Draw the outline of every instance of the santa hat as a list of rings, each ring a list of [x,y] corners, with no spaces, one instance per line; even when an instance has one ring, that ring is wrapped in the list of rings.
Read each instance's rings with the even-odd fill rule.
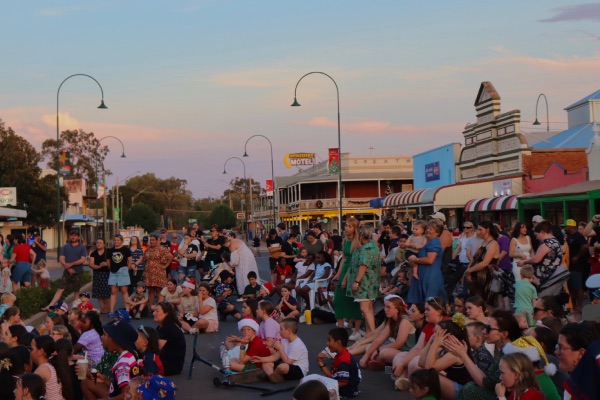
[[[262,284],[261,288],[265,290],[266,291],[268,295],[271,295],[273,293],[274,289],[273,284],[269,282]]]
[[[540,343],[532,336],[524,336],[504,346],[503,351],[504,354],[509,354],[518,352],[527,355],[530,360],[535,363],[543,359],[545,363],[544,370],[549,377],[555,375],[557,368],[555,365],[550,363]]]
[[[256,332],[258,332],[259,328],[259,326],[257,322],[252,319],[241,319],[238,323],[238,329],[241,333],[242,328],[245,327],[249,327],[255,331]]]

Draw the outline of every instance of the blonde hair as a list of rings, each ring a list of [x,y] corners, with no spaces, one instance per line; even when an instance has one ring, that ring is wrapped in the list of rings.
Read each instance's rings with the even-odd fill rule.
[[[352,226],[354,229],[354,237],[351,239],[346,238],[345,240],[348,240],[352,242],[351,249],[353,251],[359,247],[360,247],[359,232],[359,221],[355,217],[351,217],[347,219],[346,224]]]
[[[427,223],[423,220],[415,220],[412,222],[412,226],[413,228],[417,226],[421,227],[425,232],[426,228]]]
[[[5,293],[0,297],[0,301],[2,304],[6,304],[8,300],[9,301],[16,301],[16,296],[12,293]]]
[[[535,373],[533,364],[529,357],[522,353],[513,353],[509,354],[506,354],[501,358],[500,363],[504,363],[511,371],[518,375],[515,384],[512,389],[515,394],[515,398],[519,398],[528,388],[533,388],[539,391],[541,390],[539,385],[535,377]]]
[[[62,338],[70,340],[72,339],[71,335],[67,327],[63,325],[55,325],[48,334],[53,334],[53,332],[56,332],[62,336]]]
[[[528,279],[533,277],[534,273],[534,270],[532,266],[530,265],[526,265],[522,267],[521,266],[520,273],[521,277],[524,278]]]

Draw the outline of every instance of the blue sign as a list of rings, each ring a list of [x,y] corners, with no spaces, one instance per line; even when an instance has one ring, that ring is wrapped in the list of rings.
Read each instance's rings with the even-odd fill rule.
[[[428,182],[440,180],[440,168],[439,163],[437,160],[436,162],[430,163],[425,165],[425,181]]]

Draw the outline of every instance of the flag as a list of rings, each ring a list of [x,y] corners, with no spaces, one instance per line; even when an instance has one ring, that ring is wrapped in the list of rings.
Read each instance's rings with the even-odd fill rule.
[[[341,166],[340,163],[340,159],[339,148],[329,148],[328,170],[329,174],[339,174]]]
[[[266,180],[266,195],[269,196],[273,196],[273,180]]]

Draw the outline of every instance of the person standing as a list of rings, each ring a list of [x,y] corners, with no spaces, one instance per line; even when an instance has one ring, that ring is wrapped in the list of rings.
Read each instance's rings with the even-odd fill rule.
[[[144,281],[148,290],[148,303],[151,308],[155,305],[155,301],[156,297],[165,286],[167,282],[167,279],[165,271],[169,267],[173,257],[169,249],[160,246],[158,241],[159,239],[157,235],[150,235],[149,245],[143,256],[143,261],[145,264],[145,276]]]
[[[143,255],[143,250],[141,246],[139,238],[136,236],[132,236],[130,239],[129,248],[131,252],[132,260],[131,268],[129,271],[130,280],[129,291],[130,295],[134,293],[137,283],[143,279],[144,270]]]
[[[238,294],[244,293],[244,290],[249,283],[248,272],[254,272],[258,277],[258,269],[256,259],[251,251],[243,240],[235,238],[227,240],[224,244],[225,247],[229,249],[231,256],[230,265],[235,271],[236,282]]]
[[[168,249],[170,248],[170,242],[167,238],[167,231],[165,228],[161,228],[160,230],[160,234],[159,245]]]
[[[9,264],[15,263],[11,276],[13,290],[11,292],[16,293],[20,288],[20,284],[22,281],[25,287],[30,287],[32,271],[36,258],[36,254],[26,242],[25,238],[22,236],[17,237],[17,244],[14,248],[13,253],[10,259]]]
[[[130,283],[129,270],[131,269],[132,261],[132,256],[129,247],[123,245],[123,236],[117,233],[113,238],[114,247],[107,249],[107,263],[110,271],[108,283],[111,288],[110,306],[110,311],[114,313],[116,304],[117,294],[120,289],[124,302],[126,305],[129,301],[129,296],[127,290]]]
[[[584,295],[584,286],[585,276],[588,268],[589,248],[586,238],[578,231],[577,222],[572,219],[568,219],[564,225],[569,251],[569,269],[570,275],[567,284],[573,307],[573,312],[582,311]]]
[[[346,289],[340,285],[341,280],[345,277],[350,267],[353,252],[360,246],[358,225],[359,223],[356,218],[352,217],[346,220],[345,231],[345,238],[343,244],[343,256],[342,265],[333,279],[336,286],[333,301],[335,315],[338,327],[343,328],[345,319],[354,321],[354,331],[350,336],[350,340],[354,341],[359,340],[361,336],[360,329],[362,314],[358,303],[354,302],[354,298],[346,295]]]
[[[278,236],[277,230],[273,228],[269,230],[268,236],[266,240],[266,244],[269,252],[269,267],[271,272],[273,272],[277,266],[277,261],[280,256],[282,251],[283,241],[280,236]],[[272,278],[271,283],[275,284]]]
[[[515,281],[521,280],[520,273],[520,267],[516,264],[521,260],[529,258],[532,253],[533,248],[530,236],[529,237],[527,227],[524,223],[516,222],[512,232],[509,250],[509,255],[513,260],[513,268],[512,268]]]
[[[222,262],[221,256],[224,250],[223,245],[225,238],[219,234],[219,226],[215,224],[210,227],[210,233],[211,237],[207,240],[202,234],[200,238],[205,247],[207,252],[205,258],[206,268],[211,268]]]
[[[484,241],[473,257],[473,259],[465,273],[470,283],[470,291],[473,296],[479,296],[484,299],[489,311],[495,306],[494,301],[495,295],[490,289],[494,269],[498,265],[500,253],[500,248],[497,240],[499,236],[497,229],[490,221],[481,221],[478,227],[479,237]]]
[[[338,229],[333,229],[332,234],[330,239],[332,240],[334,248],[334,251],[342,252],[342,238],[339,233]]]
[[[41,310],[46,311],[50,311],[49,307],[55,304],[61,297],[67,286],[71,286],[75,299],[79,299],[79,292],[81,285],[81,277],[83,274],[83,266],[87,257],[87,252],[85,247],[80,240],[80,234],[78,230],[72,230],[70,233],[70,242],[61,248],[61,254],[58,260],[64,269],[62,277],[59,283],[59,287],[50,303]]]
[[[106,252],[104,239],[100,238],[96,240],[96,248],[90,255],[89,265],[93,272],[93,277],[92,296],[98,300],[100,305],[100,313],[103,314],[110,312],[110,302],[109,302],[111,291],[108,282],[110,272],[106,258]]]
[[[279,222],[281,223],[277,224],[277,231],[278,235],[282,240],[282,242],[286,242],[288,239],[289,234],[286,229],[286,226],[284,222]]]
[[[33,232],[33,242],[31,246],[36,256],[34,268],[39,270],[38,264],[43,261],[45,265],[47,255],[46,257],[47,249],[47,243],[43,240],[38,232]],[[37,274],[32,274],[32,284],[36,285],[35,284],[37,279]]]
[[[311,253],[316,255],[319,251],[323,251],[324,250],[324,246],[322,241],[318,240],[318,239],[315,233],[309,231],[305,236],[305,240],[302,242],[303,248],[306,248],[309,254]]]

